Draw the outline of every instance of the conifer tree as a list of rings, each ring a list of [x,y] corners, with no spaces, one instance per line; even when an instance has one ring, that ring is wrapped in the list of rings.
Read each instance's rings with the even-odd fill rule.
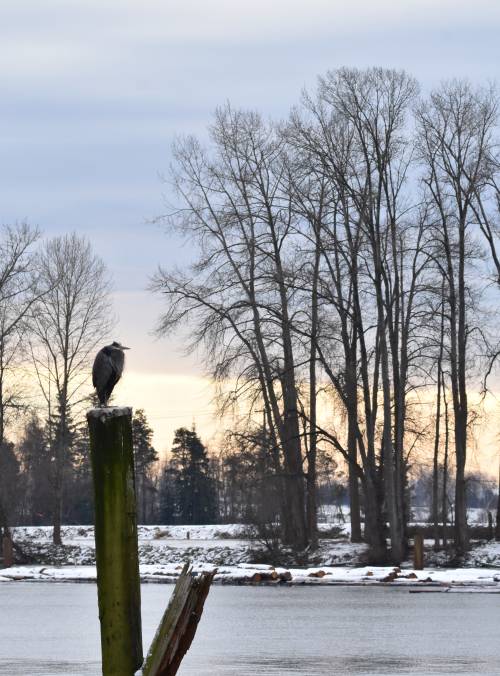
[[[153,430],[149,425],[143,409],[139,409],[135,412],[132,423],[134,444],[134,451],[138,512],[139,522],[146,523],[150,520],[151,512],[151,495],[154,490],[153,477],[153,468],[158,460],[158,455],[152,444]]]
[[[175,432],[174,441],[172,449],[172,458],[166,471],[169,481],[162,484],[173,492],[173,515],[176,522],[186,524],[202,524],[213,523],[217,514],[214,482],[209,471],[209,460],[207,451],[197,434],[195,429],[189,429],[182,427]]]

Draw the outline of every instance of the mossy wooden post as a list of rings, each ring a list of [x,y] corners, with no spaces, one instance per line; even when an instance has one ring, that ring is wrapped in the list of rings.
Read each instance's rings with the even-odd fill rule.
[[[103,676],[133,676],[143,663],[142,646],[138,552],[131,415],[133,409],[126,407],[111,407],[89,410],[87,415],[90,437],[90,444],[95,500],[95,534],[99,614],[101,629],[102,668]]]

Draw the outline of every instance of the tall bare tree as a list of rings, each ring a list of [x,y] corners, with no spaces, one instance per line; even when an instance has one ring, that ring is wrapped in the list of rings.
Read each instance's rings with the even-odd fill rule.
[[[403,72],[380,69],[359,70],[341,69],[321,78],[316,98],[305,96],[306,116],[294,115],[292,120],[291,143],[315,157],[316,172],[326,180],[331,197],[331,206],[324,214],[322,254],[325,262],[323,287],[340,324],[339,338],[344,350],[344,365],[340,370],[328,359],[329,349],[319,350],[325,370],[345,404],[349,422],[348,459],[351,472],[351,486],[355,488],[358,476],[362,476],[367,507],[365,535],[370,538],[373,555],[381,561],[385,556],[384,520],[382,516],[382,498],[389,519],[393,561],[401,561],[405,553],[405,514],[404,491],[406,471],[404,445],[407,396],[411,366],[409,356],[416,342],[414,332],[420,279],[425,263],[422,220],[411,221],[405,185],[412,154],[412,139],[408,132],[407,117],[418,90],[415,80]],[[379,419],[381,423],[381,455],[377,453]],[[363,416],[359,412],[358,397],[361,393]],[[359,449],[361,465],[356,461]]]
[[[33,248],[39,236],[38,230],[24,223],[13,226],[5,226],[0,229],[0,453],[7,452],[8,448],[5,444],[5,432],[11,418],[18,415],[25,403],[20,385],[19,368],[26,355],[25,347],[27,319],[35,302],[42,296],[37,279]],[[4,496],[0,494],[0,528],[8,535],[8,517],[10,510]]]
[[[40,283],[46,292],[36,305],[34,316],[34,330],[37,341],[33,344],[32,355],[38,381],[50,418],[55,419],[53,444],[54,454],[53,499],[53,539],[55,544],[61,544],[61,517],[65,468],[69,454],[71,408],[82,402],[87,394],[85,387],[89,380],[91,356],[97,345],[108,333],[113,323],[109,294],[110,282],[104,263],[92,250],[90,243],[85,239],[74,234],[50,239],[41,250],[38,263]]]
[[[485,195],[494,173],[494,134],[498,107],[493,91],[476,89],[465,81],[452,81],[433,91],[418,111],[420,157],[423,163],[423,179],[432,210],[432,223],[435,241],[434,259],[445,281],[447,290],[446,311],[449,340],[448,353],[453,409],[456,467],[455,500],[455,546],[459,555],[464,554],[468,547],[466,488],[467,437],[469,420],[468,385],[473,360],[472,337],[479,324],[474,318],[478,300],[474,295],[477,268],[472,265],[484,258],[479,235],[485,235],[495,262],[495,244],[490,221],[486,218]]]
[[[184,234],[195,238],[200,247],[200,256],[188,274],[162,270],[155,277],[154,288],[165,296],[167,311],[161,319],[160,332],[164,334],[189,317],[194,328],[193,346],[202,345],[206,347],[213,376],[219,380],[234,379],[235,384],[230,397],[254,402],[265,410],[272,442],[275,468],[283,483],[282,527],[284,540],[298,549],[306,548],[309,541],[306,523],[302,435],[299,408],[299,380],[292,326],[295,296],[291,278],[294,274],[292,246],[294,214],[290,207],[289,197],[282,192],[283,163],[281,157],[283,143],[272,128],[264,123],[258,114],[234,111],[228,106],[219,110],[211,129],[212,153],[208,154],[195,139],[189,138],[175,147],[176,164],[173,179],[185,206],[170,219]]]

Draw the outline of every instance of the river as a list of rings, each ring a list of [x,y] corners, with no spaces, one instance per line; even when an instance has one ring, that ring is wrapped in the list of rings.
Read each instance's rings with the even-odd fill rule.
[[[367,676],[401,674],[427,676],[443,675],[500,676],[500,595],[431,593],[411,594],[405,589],[381,587],[257,587],[213,586],[197,634],[178,676],[303,676],[350,675]],[[99,676],[99,629],[97,615],[96,586],[91,584],[14,582],[0,584],[0,674],[8,676]],[[144,644],[148,646],[172,590],[172,586],[151,584],[142,586]]]

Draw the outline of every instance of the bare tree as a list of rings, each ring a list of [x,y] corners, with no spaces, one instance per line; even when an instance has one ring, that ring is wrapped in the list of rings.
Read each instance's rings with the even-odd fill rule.
[[[447,328],[449,332],[448,354],[454,419],[456,470],[455,501],[455,546],[459,555],[464,554],[468,547],[465,470],[467,457],[467,436],[469,420],[468,391],[468,380],[473,362],[472,335],[478,324],[473,317],[479,301],[473,296],[477,271],[472,264],[484,258],[479,239],[478,217],[486,213],[482,205],[485,192],[491,180],[494,165],[492,161],[493,133],[496,124],[497,104],[492,92],[473,88],[465,81],[452,81],[434,91],[418,111],[420,157],[423,162],[423,179],[432,209],[432,223],[435,239],[434,260],[445,280],[448,295],[446,303]],[[493,253],[495,248],[488,221],[485,217],[480,224]]]
[[[316,172],[326,182],[331,195],[330,208],[325,212],[322,230],[322,255],[325,263],[322,288],[340,323],[340,339],[344,352],[344,365],[340,370],[330,361],[331,347],[318,348],[323,366],[345,405],[349,422],[348,456],[351,492],[354,497],[357,478],[362,477],[366,504],[365,536],[371,539],[372,556],[381,561],[386,556],[382,501],[384,497],[391,530],[391,546],[393,561],[400,562],[405,554],[405,514],[404,491],[406,469],[404,447],[407,394],[416,338],[414,334],[420,278],[425,265],[422,221],[407,222],[409,211],[404,188],[411,158],[412,140],[407,131],[407,115],[417,93],[416,81],[405,73],[380,69],[359,70],[341,69],[321,78],[316,98],[305,96],[306,116],[294,115],[289,141],[315,158]],[[382,420],[381,455],[376,450],[380,415]],[[363,425],[358,402],[359,393],[362,401]],[[361,465],[356,461],[359,449]],[[383,394],[379,401],[379,386]]]
[[[432,506],[432,518],[434,530],[434,548],[438,550],[440,541],[439,534],[439,454],[441,438],[441,418],[443,371],[443,359],[445,343],[445,287],[443,278],[441,291],[440,306],[439,344],[436,365],[436,369],[437,373],[436,378],[437,382],[436,403],[434,438],[433,465]]]
[[[309,540],[306,523],[302,437],[300,422],[298,362],[296,357],[292,326],[295,309],[295,293],[290,281],[294,274],[292,242],[294,215],[287,195],[282,193],[282,178],[285,170],[281,158],[283,143],[276,134],[257,114],[233,111],[229,106],[218,110],[211,131],[213,154],[209,156],[195,139],[187,139],[176,146],[173,179],[185,206],[170,219],[185,235],[194,237],[200,247],[200,256],[189,274],[159,270],[152,287],[164,295],[168,309],[161,320],[159,333],[167,333],[189,317],[194,328],[192,346],[205,345],[215,380],[235,382],[230,394],[230,401],[245,399],[250,408],[264,408],[268,423],[275,469],[283,484],[281,521],[284,541],[299,549],[306,548]]]
[[[497,505],[496,514],[495,535],[495,539],[500,542],[500,461],[499,463],[498,489]]]
[[[101,259],[94,254],[88,241],[74,234],[50,239],[40,252],[38,264],[40,283],[47,292],[37,302],[34,314],[34,329],[36,340],[31,349],[39,386],[47,407],[50,419],[55,420],[55,429],[52,441],[54,451],[53,502],[53,539],[55,544],[61,544],[61,517],[64,477],[69,452],[71,408],[82,402],[86,396],[85,387],[89,381],[91,356],[97,345],[108,333],[113,323],[109,296],[110,284],[107,272]]]
[[[9,451],[5,438],[5,431],[12,417],[17,416],[25,404],[23,393],[20,386],[19,368],[26,353],[24,347],[26,340],[26,321],[35,302],[40,298],[41,294],[37,279],[33,247],[39,236],[38,231],[25,223],[13,226],[5,226],[0,229],[0,454]],[[8,535],[8,516],[10,512],[9,505],[5,503],[5,496],[0,494],[0,530],[4,528],[4,533]]]
[[[186,322],[192,330],[191,349],[203,346],[212,376],[224,387],[223,407],[244,400],[250,418],[263,411],[273,467],[281,489],[281,518],[284,539],[299,548],[316,543],[317,455],[321,444],[331,444],[348,465],[352,538],[361,539],[361,501],[364,506],[364,539],[369,543],[371,561],[400,563],[407,551],[408,479],[412,459],[425,443],[434,465],[433,516],[437,540],[439,509],[445,513],[450,462],[449,444],[454,442],[456,463],[455,538],[458,554],[466,550],[465,468],[471,420],[466,394],[473,374],[485,376],[479,349],[493,361],[500,354],[481,316],[481,290],[473,276],[489,277],[500,278],[500,258],[497,254],[500,232],[500,163],[494,141],[497,105],[493,90],[475,90],[463,82],[445,85],[419,105],[417,82],[405,72],[378,68],[363,70],[341,68],[320,79],[316,94],[304,96],[302,104],[283,125],[265,124],[257,113],[233,111],[229,105],[217,112],[208,151],[193,137],[176,144],[173,181],[184,203],[167,220],[197,242],[199,256],[188,272],[159,270],[152,287],[166,297],[167,308],[159,326],[162,334]],[[318,404],[321,391],[333,391],[331,416],[343,424],[322,425]],[[436,419],[424,411],[418,388],[436,388]],[[444,442],[443,495],[439,498],[440,453]],[[424,188],[419,190],[419,166]],[[390,552],[387,547],[387,524],[390,536]],[[433,445],[429,431],[434,426]]]
[[[21,399],[19,389],[13,378],[9,377],[25,356],[26,352],[23,348],[25,333],[27,325],[26,320],[33,305],[41,295],[37,279],[33,247],[39,236],[38,231],[25,224],[15,226],[4,226],[0,233],[0,442],[4,439],[5,429],[8,424],[10,414],[15,415],[21,404]],[[18,372],[15,380],[19,380]]]

